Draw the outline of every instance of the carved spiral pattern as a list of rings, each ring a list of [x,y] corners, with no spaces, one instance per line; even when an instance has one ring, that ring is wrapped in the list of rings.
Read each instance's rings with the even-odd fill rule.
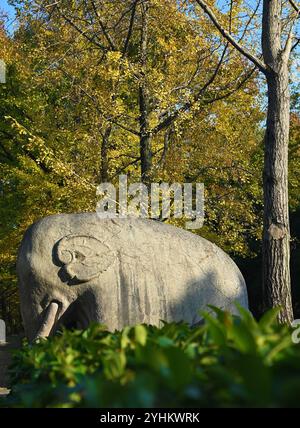
[[[93,237],[84,235],[69,235],[62,238],[59,242],[57,248],[57,258],[64,267],[65,271],[70,279],[75,279],[79,282],[87,282],[97,277],[103,272],[107,270],[114,260],[114,255],[108,246],[97,239]]]

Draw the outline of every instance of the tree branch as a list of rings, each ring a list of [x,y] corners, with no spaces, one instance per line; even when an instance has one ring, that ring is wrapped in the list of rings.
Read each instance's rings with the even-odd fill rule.
[[[249,27],[257,12],[260,6],[261,2],[261,0],[259,0],[253,12],[249,18],[247,23],[246,23],[242,34],[238,41],[239,42],[243,39]]]
[[[293,8],[298,14],[299,16],[300,12],[300,7],[298,7],[298,6],[294,0],[289,0],[289,2]]]
[[[179,115],[183,113],[193,106],[199,99],[202,94],[214,81],[218,73],[223,61],[228,45],[227,43],[223,51],[220,59],[212,76],[211,77],[203,86],[194,97],[193,100],[186,102],[182,107],[178,109],[161,122],[153,129],[151,130],[151,134],[154,135],[163,129],[167,127],[177,119]]]
[[[135,17],[136,9],[136,8],[138,0],[134,0],[132,6],[132,11],[131,13],[129,26],[126,39],[124,45],[123,51],[123,55],[124,57],[127,52],[128,47],[132,32]]]
[[[107,51],[108,49],[108,48],[97,42],[94,37],[91,37],[87,35],[85,31],[84,31],[80,28],[69,18],[63,13],[61,12],[59,8],[57,8],[59,11],[63,19],[70,25],[79,33],[91,43],[93,44],[102,50]]]
[[[211,104],[217,101],[219,101],[228,97],[236,92],[243,87],[244,84],[249,80],[256,70],[256,67],[253,67],[243,78],[233,89],[224,94],[217,97],[213,98],[210,100],[206,101],[206,104]]]
[[[112,38],[108,32],[107,31],[99,15],[95,4],[94,1],[91,1],[94,12],[97,18],[102,31],[111,48],[113,51],[117,50],[116,46]]]
[[[262,72],[265,74],[267,70],[265,64],[258,58],[250,52],[245,48],[237,41],[231,35],[220,23],[213,11],[203,0],[195,0],[206,14],[207,14],[214,25],[218,30],[223,37],[234,47],[249,60]]]
[[[294,19],[290,26],[290,28],[286,41],[285,45],[282,51],[282,57],[284,61],[288,62],[291,51],[293,46],[292,41],[293,43],[293,33]]]
[[[44,173],[49,173],[50,171],[50,170],[43,161],[39,160],[37,160],[36,156],[29,150],[25,147],[22,147],[23,152],[32,160],[33,160]],[[13,139],[14,137],[15,136],[8,134],[10,133],[4,130],[1,130],[1,132],[5,134],[8,138]],[[10,153],[11,160],[13,161],[14,159]],[[4,148],[1,144],[1,148],[4,149]],[[7,154],[9,153],[7,152],[6,152]]]
[[[141,160],[141,157],[139,157],[137,158],[131,162],[124,166],[118,169],[116,173],[112,176],[112,180],[113,179],[119,175],[130,166],[131,166],[137,163]]]
[[[133,135],[140,136],[140,134],[138,131],[128,127],[120,123],[103,112],[100,108],[97,102],[94,97],[85,90],[82,86],[77,83],[76,84],[83,94],[85,95],[93,102],[96,109],[99,114],[100,115],[109,122],[119,127],[124,130],[133,134]],[[72,79],[73,79],[73,76],[72,76],[66,71],[60,67],[58,69],[68,77]]]
[[[293,45],[291,49],[291,53],[295,48],[296,50],[296,48],[300,42],[300,38],[299,37]]]

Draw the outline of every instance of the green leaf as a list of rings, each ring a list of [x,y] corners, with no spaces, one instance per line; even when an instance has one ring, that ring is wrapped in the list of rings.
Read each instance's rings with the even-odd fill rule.
[[[206,312],[202,312],[202,317],[206,320],[208,329],[208,333],[211,334],[211,335],[213,339],[216,344],[222,346],[226,345],[227,341],[227,335],[225,327],[220,321],[212,316],[208,313]]]
[[[237,319],[235,323],[234,323],[229,331],[229,338],[233,341],[235,345],[241,352],[254,354],[257,349],[257,345],[254,337],[252,331],[248,329],[246,324],[243,323],[241,319]]]
[[[278,315],[281,310],[280,306],[269,310],[263,315],[259,322],[259,327],[263,330],[265,330],[271,327],[276,321]]]
[[[138,325],[134,327],[135,335],[135,339],[137,343],[143,346],[145,346],[145,345],[147,341],[147,329],[142,325]]]

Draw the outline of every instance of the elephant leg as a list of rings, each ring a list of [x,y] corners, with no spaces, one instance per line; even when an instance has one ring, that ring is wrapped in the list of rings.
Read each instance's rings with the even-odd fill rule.
[[[57,316],[59,308],[59,306],[57,302],[52,301],[46,309],[44,318],[40,328],[38,331],[34,340],[36,340],[40,338],[47,338],[51,332],[53,328],[56,321]]]

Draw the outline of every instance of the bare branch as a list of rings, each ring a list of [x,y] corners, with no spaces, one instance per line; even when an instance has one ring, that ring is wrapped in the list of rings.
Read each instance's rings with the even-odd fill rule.
[[[297,11],[297,14],[295,15],[290,16],[289,23],[290,27],[286,41],[282,53],[283,59],[287,62],[289,59],[290,53],[297,47],[298,43],[298,40],[293,46],[293,37],[294,39],[293,31],[294,25],[298,17],[299,17],[300,9],[297,9],[297,6],[293,0],[289,0],[290,2]]]
[[[229,32],[231,35],[232,29],[232,20],[233,4],[233,0],[230,0],[230,6],[229,21]]]
[[[258,68],[254,67],[247,73],[246,73],[242,80],[231,90],[224,94],[211,99],[211,100],[206,101],[206,104],[211,104],[217,101],[227,98],[231,95],[232,95],[243,87],[245,83],[249,80],[256,70]]]
[[[283,60],[287,62],[289,59],[290,53],[291,53],[293,37],[293,26],[294,22],[292,22],[290,26],[290,29],[286,40],[285,45],[282,51],[282,56]]]
[[[289,2],[295,11],[296,11],[298,15],[299,17],[300,11],[300,7],[298,7],[298,6],[294,0],[289,0]]]
[[[129,26],[127,36],[124,45],[123,51],[123,55],[124,57],[127,52],[128,47],[132,32],[135,17],[136,9],[136,8],[138,0],[134,0],[132,6],[132,11],[131,13]]]
[[[196,0],[196,1],[202,9],[209,17],[214,25],[218,30],[223,37],[234,47],[242,54],[254,64],[258,69],[264,73],[266,73],[266,67],[264,63],[245,48],[237,41],[231,35],[220,23],[218,19],[211,8],[202,0]]]
[[[80,85],[76,83],[77,86],[84,95],[92,101],[96,109],[100,116],[102,116],[104,119],[113,124],[128,132],[132,133],[133,135],[140,136],[140,134],[138,131],[124,125],[105,113],[99,106],[99,105],[96,99],[90,94]],[[72,76],[66,71],[60,67],[59,70],[60,70],[68,77],[74,80],[74,76]]]
[[[107,47],[103,45],[96,41],[94,36],[92,37],[89,36],[86,31],[83,30],[79,27],[68,17],[63,13],[62,13],[58,7],[57,7],[63,19],[85,38],[91,43],[95,45],[102,50],[108,51],[107,50],[109,49]]]
[[[112,176],[112,180],[113,179],[118,176],[125,170],[130,166],[131,166],[137,163],[141,160],[141,157],[136,158],[134,161],[133,161],[124,166],[117,170],[117,172]]]
[[[221,45],[220,43],[216,48],[213,49],[208,51],[208,53],[204,56],[199,56],[195,69],[193,73],[189,79],[188,82],[185,83],[173,88],[171,91],[171,92],[175,92],[181,90],[186,89],[190,86],[193,81],[198,75],[201,70],[201,65],[203,60],[204,61],[209,58],[212,57],[213,53],[214,53],[220,49]]]
[[[193,100],[187,102],[180,108],[175,111],[171,114],[165,119],[161,122],[153,129],[152,128],[151,134],[154,135],[163,129],[167,127],[176,120],[179,116],[190,108],[198,101],[200,97],[204,92],[214,81],[218,73],[223,62],[224,57],[227,50],[228,45],[227,43],[223,51],[220,59],[211,78],[207,81],[194,97]]]
[[[295,48],[296,50],[296,48],[300,42],[300,38],[297,38],[296,42],[294,43],[291,49],[291,53]]]
[[[117,51],[116,46],[112,38],[106,29],[99,15],[95,4],[93,0],[91,1],[93,9],[99,23],[101,29],[111,48],[111,49],[115,51],[116,49]]]
[[[164,138],[163,152],[160,159],[157,164],[157,167],[159,167],[165,163],[168,150],[169,150],[170,138],[172,131],[172,129],[168,129],[165,133]]]
[[[261,3],[261,0],[259,0],[257,3],[256,7],[253,12],[249,18],[248,22],[246,23],[242,34],[238,41],[239,42],[243,39],[251,23],[255,16],[256,15]]]

